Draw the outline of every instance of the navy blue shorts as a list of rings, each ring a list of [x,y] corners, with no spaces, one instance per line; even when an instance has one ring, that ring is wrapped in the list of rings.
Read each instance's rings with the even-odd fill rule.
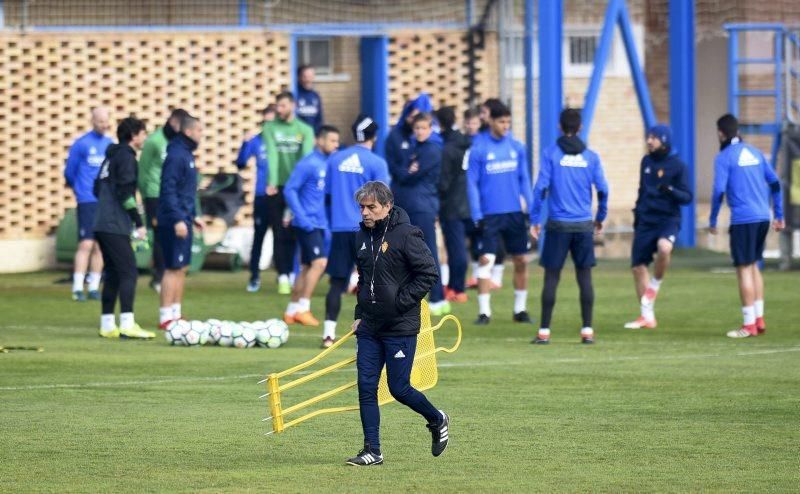
[[[77,215],[78,237],[78,241],[89,240],[94,240],[94,228],[95,218],[98,207],[98,202],[89,202],[87,203],[78,203],[77,208]]]
[[[766,238],[770,225],[769,221],[762,222],[732,225],[729,227],[730,241],[730,248],[734,266],[747,266],[763,260],[763,254]]]
[[[352,272],[355,266],[356,258],[356,232],[333,232],[331,240],[330,253],[328,257],[327,272],[332,278],[340,278],[349,279]]]
[[[562,270],[568,253],[570,253],[576,269],[593,268],[596,264],[592,231],[582,232],[565,232],[548,230],[544,237],[544,243],[539,264],[546,269]]]
[[[174,225],[168,227],[159,225],[156,229],[156,233],[160,240],[165,262],[165,268],[171,270],[177,270],[189,265],[191,261],[192,245],[192,240],[193,234],[191,225],[188,229],[189,233],[187,237],[181,239],[175,235]]]
[[[483,230],[478,239],[477,248],[479,255],[496,253],[498,246],[498,238],[502,236],[507,252],[512,255],[521,255],[527,253],[531,247],[528,227],[525,216],[522,212],[486,215],[483,220]]]
[[[325,244],[325,231],[322,229],[315,229],[309,232],[298,228],[293,228],[300,250],[300,254],[301,264],[306,265],[310,265],[314,260],[326,257]]]
[[[661,222],[655,223],[641,222],[635,227],[631,256],[631,266],[646,265],[652,263],[654,255],[658,249],[658,243],[659,239],[663,238],[668,240],[674,244],[680,230],[680,219],[675,219],[667,218]]]

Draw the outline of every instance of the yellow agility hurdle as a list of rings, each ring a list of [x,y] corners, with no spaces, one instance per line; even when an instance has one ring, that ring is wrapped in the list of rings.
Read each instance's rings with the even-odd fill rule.
[[[287,415],[293,414],[356,387],[357,381],[352,381],[296,404],[286,407],[282,403],[282,393],[296,387],[314,380],[355,363],[355,356],[340,361],[285,383],[280,383],[283,379],[306,369],[322,360],[354,335],[352,330],[332,345],[306,362],[278,373],[272,373],[258,384],[266,383],[267,393],[260,397],[269,399],[270,416],[263,420],[272,422],[272,431],[266,434],[279,433],[290,427],[297,425],[319,415],[358,410],[358,405],[323,408],[287,420]],[[461,344],[462,330],[460,322],[455,316],[449,315],[443,317],[436,326],[432,326],[428,304],[424,299],[421,305],[421,326],[417,342],[417,347],[410,379],[412,386],[421,391],[433,388],[438,381],[437,352],[454,353]],[[457,338],[452,347],[436,347],[433,333],[442,327],[446,321],[454,321],[457,331]],[[395,401],[388,390],[385,366],[379,382],[378,396],[379,406]]]

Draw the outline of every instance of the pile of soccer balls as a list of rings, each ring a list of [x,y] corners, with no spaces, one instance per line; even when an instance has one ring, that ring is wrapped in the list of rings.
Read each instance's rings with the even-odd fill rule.
[[[271,319],[263,321],[245,322],[222,321],[213,319],[206,321],[192,321],[178,320],[171,323],[165,332],[165,337],[170,344],[176,346],[189,346],[212,345],[241,348],[249,348],[257,346],[273,349],[281,346],[287,342],[289,337],[289,329],[285,322],[278,319]]]

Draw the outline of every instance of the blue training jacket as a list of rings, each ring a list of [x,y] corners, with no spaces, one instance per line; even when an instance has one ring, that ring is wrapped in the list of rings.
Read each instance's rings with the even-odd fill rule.
[[[402,166],[390,170],[392,181],[392,191],[394,195],[395,204],[399,206],[409,213],[428,213],[436,215],[439,211],[438,185],[441,173],[442,157],[443,148],[441,144],[429,139],[421,143],[415,141],[407,162]],[[418,162],[419,170],[414,173],[409,173],[408,169],[413,162]]]
[[[636,203],[634,211],[639,221],[651,224],[657,224],[667,218],[681,219],[681,206],[690,203],[693,199],[693,195],[688,183],[688,169],[675,152],[671,151],[667,153],[649,153],[643,157],[640,168],[640,180]]]
[[[325,207],[325,179],[327,171],[327,156],[316,148],[311,153],[300,160],[288,179],[284,187],[284,196],[293,214],[292,225],[297,228],[309,232],[315,229],[327,229],[327,221]]]
[[[325,180],[325,189],[330,198],[330,231],[335,232],[358,232],[361,219],[360,208],[354,197],[358,189],[368,181],[381,181],[390,185],[390,179],[386,161],[382,158],[363,146],[357,144],[332,154],[328,159]]]
[[[92,130],[81,136],[73,143],[69,150],[64,171],[64,177],[69,187],[73,189],[77,203],[92,203],[98,201],[93,192],[94,183],[105,157],[106,150],[113,142],[111,138],[103,134],[99,134]]]
[[[168,142],[167,155],[162,166],[160,193],[157,212],[157,220],[159,225],[173,225],[181,221],[191,223],[196,215],[195,207],[197,183],[197,173],[193,153],[198,144],[185,135],[181,133]]]
[[[469,152],[467,175],[467,189],[472,220],[479,221],[486,215],[521,212],[520,196],[524,199],[529,208],[532,203],[532,190],[526,149],[523,144],[513,139],[509,134],[499,139],[488,133],[476,135]]]
[[[235,162],[237,166],[240,170],[246,167],[251,157],[256,157],[256,178],[254,196],[258,197],[266,195],[267,179],[269,173],[269,169],[266,146],[260,133],[250,139],[243,142]]]
[[[608,187],[601,162],[597,154],[586,147],[578,137],[560,137],[559,143],[545,149],[533,194],[533,203],[530,209],[530,222],[534,225],[540,224],[541,205],[546,198],[548,202],[548,215],[550,219],[563,222],[583,222],[592,220],[592,185],[597,190],[598,206],[595,221],[603,222],[607,215]]]
[[[307,90],[298,84],[296,95],[296,102],[297,100],[296,114],[299,118],[312,127],[316,133],[323,124],[324,120],[323,115],[323,110],[321,98],[317,92],[313,90]]]
[[[406,122],[407,117],[414,111],[418,111],[421,113],[430,113],[434,110],[430,97],[427,93],[420,93],[419,97],[409,101],[405,104],[396,124],[389,133],[385,141],[384,154],[391,173],[394,175],[396,169],[403,166],[408,160],[416,143],[414,136],[412,127]],[[437,132],[438,124],[434,121],[433,125],[434,131],[428,140],[443,145],[444,143],[441,135]]]
[[[769,200],[772,195],[775,219],[783,220],[783,209],[782,196],[779,179],[760,151],[736,138],[716,156],[710,220],[710,227],[716,227],[718,215],[725,195],[731,211],[731,225],[762,222],[770,220]]]

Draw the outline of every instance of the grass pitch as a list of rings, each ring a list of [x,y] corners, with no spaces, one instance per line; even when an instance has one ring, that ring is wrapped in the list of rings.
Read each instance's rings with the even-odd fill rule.
[[[52,284],[58,273],[1,276],[0,281],[3,321],[0,325],[0,345],[42,345],[46,351],[0,353],[0,490],[11,492],[142,492],[146,491],[359,492],[748,491],[796,491],[800,485],[800,334],[797,273],[766,272],[768,333],[763,337],[733,341],[723,335],[741,322],[734,272],[724,256],[679,252],[657,302],[658,330],[633,332],[621,327],[638,313],[630,275],[624,263],[603,262],[595,272],[597,344],[580,346],[577,290],[570,270],[563,273],[549,347],[529,345],[535,329],[510,323],[513,295],[509,283],[493,296],[494,318],[488,329],[471,326],[476,313],[476,301],[454,308],[464,325],[464,342],[457,354],[441,356],[440,383],[427,393],[432,402],[452,415],[450,448],[440,459],[430,457],[430,437],[421,418],[397,403],[381,408],[385,466],[363,469],[344,466],[344,459],[360,449],[361,433],[357,412],[319,417],[277,436],[263,436],[270,428],[259,420],[268,415],[258,380],[268,372],[286,368],[317,354],[321,330],[293,327],[289,344],[279,350],[169,347],[161,334],[154,342],[107,341],[95,336],[100,304],[70,302],[68,286]],[[246,274],[204,272],[189,278],[184,313],[196,319],[254,320],[280,316],[286,302],[268,281],[258,295],[245,293]],[[136,303],[138,321],[151,329],[157,322],[157,299],[142,277]],[[540,269],[532,265],[529,303],[534,316],[539,316]],[[347,296],[340,320],[340,335],[349,324],[354,298]],[[324,303],[325,280],[312,301],[312,310],[320,317]],[[305,390],[310,394],[327,388],[319,382]],[[332,378],[352,380],[352,371]],[[351,355],[352,344],[339,355]]]

